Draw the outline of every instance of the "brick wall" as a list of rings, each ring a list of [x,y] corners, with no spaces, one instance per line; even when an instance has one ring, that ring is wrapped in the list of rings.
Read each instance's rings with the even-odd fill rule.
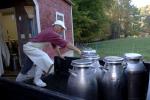
[[[72,42],[73,42],[72,35],[72,20],[71,16],[72,18],[71,13],[71,5],[70,5],[66,2],[63,0],[38,0],[40,12],[41,29],[42,30],[50,26],[51,26],[51,24],[55,21],[56,11],[57,11],[64,14],[64,18],[65,24],[67,28],[66,35],[66,40]],[[50,56],[52,57],[56,55],[54,52],[55,51],[50,48],[45,48],[45,49]],[[67,49],[63,50],[65,49],[62,50],[63,53],[67,51]]]

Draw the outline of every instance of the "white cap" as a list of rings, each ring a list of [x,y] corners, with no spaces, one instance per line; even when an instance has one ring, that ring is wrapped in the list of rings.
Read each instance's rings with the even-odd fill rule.
[[[65,23],[60,20],[56,20],[54,23],[54,24],[51,25],[59,25],[66,30],[66,28],[64,24]]]

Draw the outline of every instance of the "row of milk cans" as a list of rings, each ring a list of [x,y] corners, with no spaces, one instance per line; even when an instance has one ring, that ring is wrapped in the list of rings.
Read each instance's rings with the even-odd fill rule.
[[[67,88],[67,92],[71,95],[77,96],[82,98],[85,100],[146,100],[147,82],[147,72],[146,68],[143,63],[143,57],[141,54],[135,53],[127,53],[122,56],[124,57],[114,56],[107,56],[103,59],[104,63],[102,66],[99,62],[100,60],[99,54],[98,56],[95,49],[86,49],[84,50],[83,50],[81,55],[81,59],[73,60],[71,64],[74,68],[69,70],[70,74],[68,81]]]

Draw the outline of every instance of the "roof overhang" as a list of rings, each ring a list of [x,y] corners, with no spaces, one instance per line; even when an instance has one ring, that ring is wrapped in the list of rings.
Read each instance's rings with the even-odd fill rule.
[[[32,2],[33,4],[33,0],[0,0],[0,9],[9,8],[14,6],[20,2],[31,3]],[[72,1],[70,0],[64,0],[65,2],[72,6],[73,5],[74,5]]]
[[[13,7],[18,4],[18,3],[23,2],[28,5],[32,3],[33,5],[33,0],[0,0],[0,9],[8,8]]]
[[[72,1],[70,0],[64,0],[65,2],[72,6],[73,5],[74,5]]]

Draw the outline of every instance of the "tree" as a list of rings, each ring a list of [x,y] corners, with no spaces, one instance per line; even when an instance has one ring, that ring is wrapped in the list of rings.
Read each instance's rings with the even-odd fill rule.
[[[142,22],[142,27],[140,28],[144,29],[141,31],[148,33],[150,33],[150,27],[149,29],[150,25],[150,5],[148,5],[146,6],[141,8],[140,10]]]
[[[140,19],[139,13],[138,9],[130,4],[131,0],[73,0],[73,1],[75,4],[75,6],[73,6],[73,13],[74,27],[75,37],[75,41],[83,41],[81,42],[100,40],[111,38],[118,38],[121,36],[119,35],[124,35],[126,37],[129,35],[136,34],[139,29],[140,25],[139,21]]]
[[[98,39],[102,38],[103,35],[104,37],[104,27],[102,26],[105,26],[107,22],[107,17],[104,12],[104,7],[105,9],[104,5],[107,3],[105,2],[110,0],[103,1],[99,0],[74,0],[72,1],[76,4],[73,7],[73,15],[74,27],[75,37],[75,41],[93,41],[94,39]]]
[[[139,9],[134,6],[132,4],[129,8],[129,23],[130,21],[129,25],[129,29],[127,30],[129,30],[128,35],[138,35],[141,30],[140,26],[141,27],[140,19],[141,21],[140,11],[138,10]]]

